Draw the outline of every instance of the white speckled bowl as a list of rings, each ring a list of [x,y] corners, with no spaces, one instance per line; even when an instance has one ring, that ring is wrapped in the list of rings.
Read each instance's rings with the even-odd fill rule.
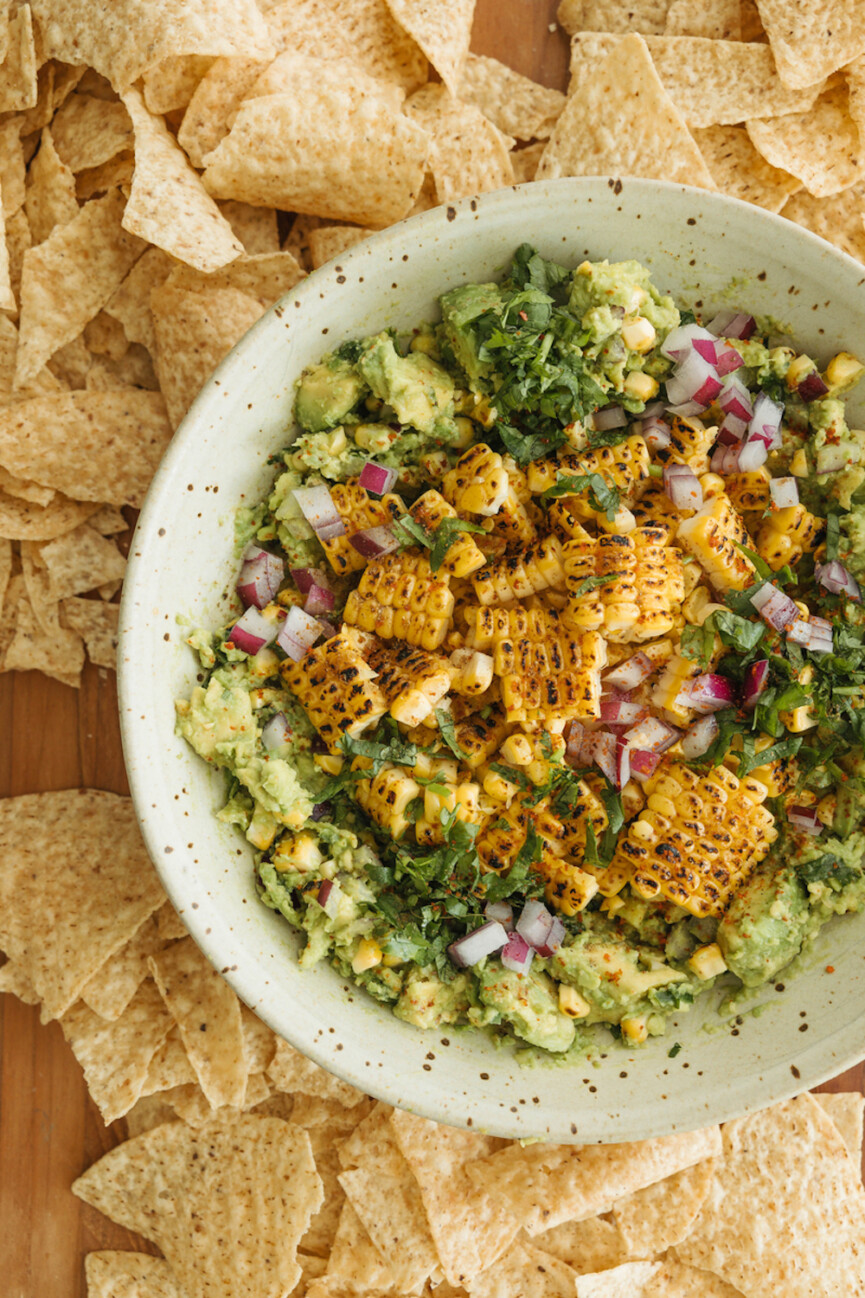
[[[214,819],[224,784],[174,733],[174,699],[187,694],[197,674],[184,626],[219,624],[235,574],[231,523],[236,506],[260,499],[274,476],[266,457],[288,440],[294,381],[305,365],[348,338],[393,326],[402,331],[433,315],[436,297],[451,286],[496,276],[519,243],[529,239],[545,255],[575,266],[584,258],[637,259],[650,266],[656,284],[699,308],[736,304],[788,323],[799,342],[821,361],[843,346],[861,350],[865,323],[865,272],[860,265],[798,227],[738,201],[666,183],[600,178],[536,183],[439,208],[372,237],[306,279],[250,330],[199,395],[159,468],[136,530],[122,604],[119,679],[124,747],[132,792],[149,851],[170,896],[202,949],[252,1009],[309,1057],[369,1093],[434,1119],[512,1137],[540,1137],[565,1142],[624,1141],[693,1128],[734,1116],[819,1083],[865,1056],[865,915],[835,921],[827,928],[808,970],[764,992],[765,1015],[722,1025],[711,1001],[671,1021],[667,1035],[634,1052],[612,1045],[598,1066],[521,1069],[507,1050],[496,1050],[479,1034],[409,1028],[326,966],[300,973],[295,960],[297,941],[287,923],[257,902],[250,851],[238,833]],[[667,1052],[677,1040],[683,1048],[673,1060]]]

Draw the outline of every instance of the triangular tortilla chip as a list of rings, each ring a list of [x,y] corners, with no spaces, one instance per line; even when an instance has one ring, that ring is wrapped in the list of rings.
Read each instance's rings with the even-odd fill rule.
[[[596,175],[635,176],[668,180],[714,189],[713,180],[680,113],[660,81],[642,36],[625,36],[594,69],[592,80],[571,94],[538,166],[537,179],[547,179],[570,175]]]
[[[329,1277],[347,1282],[364,1291],[375,1289],[389,1290],[394,1288],[394,1277],[369,1235],[351,1203],[347,1199],[343,1204],[336,1232],[332,1244],[325,1274]]]
[[[849,1154],[858,1166],[862,1161],[863,1133],[863,1113],[865,1113],[865,1096],[856,1092],[842,1092],[840,1093],[816,1093],[814,1098],[833,1120],[841,1135]]]
[[[642,1289],[640,1298],[742,1298],[741,1291],[729,1285],[719,1277],[710,1272],[685,1265],[677,1261],[672,1254],[661,1260],[660,1267]]]
[[[471,1298],[505,1298],[505,1295],[519,1294],[521,1298],[573,1298],[575,1291],[576,1272],[561,1260],[528,1244],[517,1241],[492,1265],[471,1281]]]
[[[25,197],[25,209],[34,242],[38,244],[47,239],[56,226],[68,224],[79,214],[79,207],[76,197],[75,182],[72,172],[60,159],[54,146],[50,130],[47,126],[42,133],[40,147],[28,170]]]
[[[865,177],[865,143],[860,137],[860,131],[850,114],[848,87],[843,83],[826,90],[809,111],[775,118],[750,120],[745,124],[753,145],[769,164],[795,175],[816,198],[829,196],[851,187]],[[819,139],[820,147],[814,148]]]
[[[537,83],[523,76],[497,60],[489,57],[469,54],[463,68],[455,95],[461,100],[475,105],[491,120],[502,133],[520,140],[547,139],[565,106],[565,96],[559,91]]]
[[[452,0],[448,5],[435,0],[388,0],[388,6],[393,16],[402,29],[409,34],[429,60],[452,95],[457,96],[460,76],[469,48],[475,5],[475,0]]]
[[[150,1063],[142,1092],[145,1096],[196,1083],[196,1075],[190,1062],[178,1028],[172,1022],[172,1029],[152,1059]]]
[[[475,106],[455,100],[441,85],[429,84],[413,95],[406,105],[405,113],[433,136],[427,165],[434,176],[437,195],[440,202],[450,202],[469,194],[487,192],[514,183],[514,177],[509,151],[514,141],[504,136]]]
[[[159,248],[151,247],[141,257],[111,297],[105,307],[106,311],[120,321],[130,342],[142,344],[154,356],[156,351],[156,342],[150,303],[150,294],[166,280],[176,263]]]
[[[31,8],[28,4],[22,4],[8,23],[8,41],[5,59],[0,66],[0,112],[30,109],[36,105],[38,96],[37,73],[37,62]]]
[[[644,1258],[659,1255],[680,1242],[688,1234],[698,1213],[708,1194],[712,1178],[712,1160],[706,1160],[640,1190],[613,1204],[612,1215],[632,1258]]]
[[[577,1277],[576,1282],[576,1298],[644,1298],[647,1285],[659,1270],[660,1263],[651,1261],[627,1262],[611,1270]]]
[[[75,187],[78,200],[84,202],[120,186],[127,193],[131,185],[134,168],[134,155],[132,149],[118,154],[107,162],[93,168],[83,170],[75,175]]]
[[[177,134],[178,141],[195,167],[203,167],[205,155],[213,151],[228,133],[235,114],[260,75],[269,66],[269,62],[258,59],[223,58],[217,59],[197,87],[187,107]]]
[[[86,524],[63,536],[62,540],[51,542],[42,547],[40,556],[50,578],[50,593],[58,600],[90,590],[124,576],[126,561],[114,542],[107,539]]]
[[[781,215],[805,227],[860,261],[865,261],[865,183],[861,183],[848,190],[827,199],[817,199],[803,190],[792,196],[781,210]]]
[[[757,0],[757,7],[781,80],[790,87],[807,86],[850,62],[865,50],[865,26],[859,5],[848,0]]]
[[[319,58],[351,58],[370,75],[382,81],[399,85],[406,93],[414,90],[427,79],[427,62],[418,46],[394,19],[385,0],[342,0],[335,6],[331,0],[291,0],[291,3],[273,5],[267,16],[268,25],[275,42],[281,50],[293,50]]]
[[[143,77],[144,100],[149,111],[155,114],[164,114],[186,107],[200,81],[215,61],[212,56],[190,55],[171,56],[150,68]]]
[[[226,267],[206,275],[185,266],[175,266],[167,283],[176,288],[206,293],[212,290],[225,289],[237,290],[257,301],[262,308],[267,308],[292,289],[304,276],[304,271],[290,251],[285,250],[252,256],[243,255]]]
[[[280,246],[276,211],[227,200],[219,204],[220,210],[227,220],[249,256],[256,256],[280,252]]]
[[[133,88],[124,93],[123,101],[132,119],[135,136],[135,168],[129,197],[123,216],[123,227],[201,271],[214,271],[244,252],[242,246],[162,120],[148,111],[138,90]]]
[[[586,31],[626,34],[631,31],[643,35],[687,35],[719,40],[751,40],[754,34],[744,34],[742,9],[747,9],[750,0],[680,0],[630,0],[626,5],[619,0],[562,0],[557,13],[559,23],[571,35]]]
[[[300,1091],[311,1096],[333,1099],[348,1108],[358,1104],[365,1098],[362,1092],[321,1068],[283,1040],[278,1038],[274,1057],[267,1070],[268,1077],[275,1089],[286,1092]]]
[[[50,540],[72,530],[89,517],[98,507],[91,503],[73,500],[60,493],[56,493],[47,506],[41,506],[20,497],[11,495],[0,488],[0,537],[38,541]]]
[[[87,323],[106,304],[146,245],[121,227],[125,200],[118,190],[86,204],[72,220],[55,228],[47,239],[24,253],[21,292],[21,316],[15,386],[20,389],[29,382],[58,348],[78,337]]]
[[[2,192],[4,212],[9,217],[22,206],[25,196],[25,159],[20,134],[20,127],[16,118],[13,117],[0,125],[0,188]]]
[[[107,961],[82,989],[81,999],[95,1014],[112,1023],[120,1017],[148,975],[147,959],[165,944],[160,935],[156,915],[152,915],[139,929],[126,945]],[[78,601],[91,603],[96,608],[104,607],[89,601]]]
[[[87,1254],[85,1258],[85,1272],[87,1283],[87,1298],[185,1298],[177,1286],[169,1264],[163,1259],[141,1253],[105,1251]]]
[[[185,1298],[214,1298],[230,1294],[254,1294],[259,1298],[284,1298],[302,1275],[295,1259],[297,1244],[323,1195],[306,1133],[281,1120],[253,1115],[216,1116],[199,1132],[180,1122],[161,1125],[111,1150],[72,1185],[73,1192],[113,1220],[151,1239],[163,1251]]]
[[[66,166],[74,173],[101,165],[119,153],[133,147],[133,131],[129,113],[120,101],[108,103],[77,91],[69,96],[52,120],[51,131],[57,153]]]
[[[374,232],[357,226],[339,225],[330,225],[311,230],[309,236],[309,243],[312,266],[316,269],[328,261],[340,256],[348,249]]]
[[[242,1030],[247,1064],[250,1075],[265,1072],[273,1060],[278,1039],[273,1031],[247,1007],[241,1003]]]
[[[0,487],[10,495],[41,505],[48,505],[57,493],[51,488],[47,488],[26,479],[19,478],[9,473],[6,469],[0,468]]]
[[[755,148],[743,126],[714,126],[703,129],[694,129],[692,134],[719,190],[736,198],[759,205],[773,212],[779,212],[789,197],[801,188],[801,182],[795,177],[769,164]]]
[[[163,1123],[175,1121],[177,1116],[173,1108],[164,1101],[164,1097],[160,1094],[142,1095],[125,1117],[126,1127],[130,1138],[140,1135]]]
[[[166,898],[146,853],[130,798],[94,790],[69,790],[0,800],[0,947],[26,971],[43,1003],[43,1022],[59,1017],[72,1005],[94,973],[132,938],[139,928]]]
[[[609,1269],[631,1259],[631,1255],[615,1222],[599,1216],[595,1216],[579,1221],[567,1221],[539,1234],[534,1241],[538,1248],[557,1257],[581,1273],[588,1273]]]
[[[81,683],[81,671],[84,665],[84,647],[81,638],[72,630],[63,628],[59,623],[59,606],[53,606],[50,611],[54,616],[48,621],[44,615],[47,610],[35,607],[26,594],[18,602],[13,638],[6,651],[3,664],[4,670],[39,671],[73,688],[79,688]]]

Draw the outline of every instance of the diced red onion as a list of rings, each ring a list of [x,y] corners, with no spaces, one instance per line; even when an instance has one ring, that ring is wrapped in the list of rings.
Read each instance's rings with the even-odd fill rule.
[[[861,592],[858,583],[846,567],[837,560],[833,560],[828,563],[815,565],[815,574],[819,583],[831,593],[839,595],[844,594],[857,602],[861,602]]]
[[[705,410],[705,406],[698,402],[693,400],[684,402],[667,404],[665,408],[668,414],[686,417],[692,417],[702,414]]]
[[[350,543],[364,558],[371,559],[383,556],[397,549],[400,543],[392,531],[387,526],[377,526],[354,533],[349,539]]]
[[[833,639],[832,624],[826,620],[818,617],[811,617],[810,622],[803,619],[797,619],[787,631],[787,638],[813,653],[831,653],[833,649]]]
[[[771,583],[767,582],[750,597],[750,601],[764,621],[778,631],[784,631],[800,617],[799,611],[794,601]]]
[[[747,441],[737,452],[737,466],[739,472],[751,472],[762,466],[767,461],[769,448],[765,441],[759,438]]]
[[[741,380],[732,375],[725,379],[717,404],[726,415],[731,415],[747,424],[753,418],[754,408],[750,393]]]
[[[487,920],[493,920],[499,922],[510,932],[514,926],[513,908],[509,902],[502,900],[503,901],[487,902],[484,908],[484,915]]]
[[[627,690],[636,688],[656,670],[655,665],[649,657],[641,651],[620,663],[603,677],[604,684],[618,689]]]
[[[706,327],[719,337],[746,340],[751,337],[756,328],[756,322],[753,316],[728,310],[718,314]]]
[[[799,492],[797,479],[793,476],[772,478],[769,484],[770,492],[774,505],[779,509],[792,507],[799,503]]]
[[[678,510],[699,509],[703,503],[703,491],[698,479],[691,469],[685,465],[669,464],[664,466],[664,488],[667,495]]]
[[[696,340],[704,340],[714,344],[716,340],[715,335],[707,329],[700,326],[695,323],[680,325],[669,333],[659,348],[662,355],[669,359],[676,361],[682,358],[692,350]]]
[[[619,789],[624,788],[630,778],[630,753],[625,735],[619,735],[616,743],[615,762],[616,776],[614,782]]]
[[[284,578],[285,570],[284,560],[258,547],[250,547],[246,553],[236,586],[237,592],[244,604],[262,609],[273,600]]]
[[[784,408],[782,404],[775,402],[764,393],[759,393],[754,402],[754,413],[749,423],[748,436],[749,442],[755,438],[764,440],[769,450],[776,449],[781,445],[780,428],[784,412]]]
[[[630,758],[631,776],[641,782],[647,780],[654,772],[661,760],[661,753],[640,749],[630,749]]]
[[[624,736],[630,748],[661,754],[673,745],[680,738],[680,731],[674,727],[656,717],[648,717],[629,730]]]
[[[713,365],[702,357],[697,351],[692,350],[678,363],[674,372],[666,381],[667,399],[672,403],[696,402],[702,409],[709,406],[719,394],[722,385]]]
[[[594,431],[605,431],[625,426],[628,422],[627,413],[621,405],[610,405],[594,411],[591,417]]]
[[[650,450],[655,451],[665,449],[671,444],[671,431],[668,425],[660,419],[654,418],[644,419],[642,425],[642,434]]]
[[[710,465],[712,472],[725,476],[737,472],[739,467],[739,457],[743,444],[740,440],[728,445],[718,445],[711,458]]]
[[[369,461],[364,465],[359,478],[359,486],[373,495],[381,497],[391,490],[398,478],[398,470],[379,465],[373,461]]]
[[[849,453],[843,445],[830,443],[818,449],[815,458],[815,470],[818,475],[828,474],[842,471],[846,469],[848,464]]]
[[[641,704],[614,700],[602,701],[600,705],[601,720],[609,724],[631,726],[641,719],[646,710]]]
[[[534,949],[541,958],[552,956],[562,946],[566,933],[563,921],[557,916],[553,916],[551,923],[544,941]]]
[[[304,606],[305,611],[313,616],[332,611],[335,605],[335,593],[327,587],[314,583],[310,588]]]
[[[693,760],[703,755],[709,748],[717,736],[719,729],[718,722],[714,715],[710,714],[693,723],[684,734],[681,743],[682,753],[686,760]]]
[[[227,639],[238,649],[248,654],[253,655],[276,638],[278,627],[274,621],[265,617],[255,606],[250,606],[229,632]]]
[[[324,755],[329,753],[329,747],[321,736],[317,732],[310,738],[310,750],[313,754]]]
[[[322,802],[314,804],[310,817],[311,820],[318,821],[323,819],[332,813],[333,809],[333,805],[330,801],[326,800]]]
[[[719,445],[728,446],[741,443],[747,430],[747,421],[731,414],[726,415],[719,426],[718,435]]]
[[[715,673],[705,673],[695,678],[691,683],[688,693],[688,705],[692,710],[702,713],[714,712],[720,708],[728,706],[736,701],[736,693],[733,684],[726,678]]]
[[[695,337],[692,341],[692,348],[705,360],[713,366],[716,366],[717,354],[717,340],[713,338],[699,338]]]
[[[645,406],[642,415],[644,421],[656,418],[662,415],[666,407],[663,401],[658,400],[650,403]]]
[[[792,806],[787,811],[787,819],[790,824],[811,835],[816,836],[822,832],[824,825],[820,820],[814,807]]]
[[[751,711],[755,707],[759,697],[766,688],[769,680],[770,669],[769,660],[757,660],[747,668],[743,682],[742,697],[742,707],[747,711]]]
[[[528,899],[516,923],[516,931],[533,949],[538,950],[545,942],[549,934],[553,921],[553,916],[543,903],[535,899]]]
[[[597,732],[592,736],[593,744],[593,760],[610,782],[615,785],[617,776],[616,755],[617,737],[609,732]]]
[[[320,885],[317,899],[319,904],[325,911],[331,919],[335,918],[338,912],[341,895],[341,890],[333,880],[324,880]]]
[[[508,970],[519,973],[524,973],[528,971],[534,957],[535,951],[520,934],[514,932],[509,935],[507,943],[501,950],[500,957],[503,966]]]
[[[277,645],[294,661],[299,661],[321,635],[321,627],[317,620],[296,605],[291,607],[277,637]]]
[[[474,965],[484,958],[502,949],[508,941],[508,933],[498,921],[489,921],[479,928],[450,944],[447,949],[452,962],[459,967],[466,968]]]
[[[284,713],[278,712],[269,720],[263,728],[261,734],[262,743],[265,749],[271,752],[284,746],[290,742],[292,731],[287,718]]]
[[[327,487],[323,485],[295,489],[292,493],[304,517],[309,523],[320,539],[329,540],[345,533],[345,528],[337,508]]]
[[[329,580],[326,573],[322,569],[316,568],[298,568],[291,570],[291,575],[301,593],[307,595],[314,584],[329,590]]]
[[[319,617],[317,620],[322,633],[326,640],[337,634],[337,628],[333,623],[323,618]]]
[[[804,403],[809,403],[824,396],[830,389],[816,370],[806,376],[797,386],[797,393]]]
[[[744,362],[740,354],[736,349],[719,343],[716,348],[716,356],[715,365],[718,375],[722,377],[744,367]]]

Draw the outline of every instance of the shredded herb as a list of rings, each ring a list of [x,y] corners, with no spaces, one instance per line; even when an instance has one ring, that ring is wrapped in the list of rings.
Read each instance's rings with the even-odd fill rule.
[[[613,521],[619,509],[621,498],[619,490],[614,486],[610,486],[598,472],[578,475],[559,475],[556,483],[542,493],[541,498],[545,500],[580,494],[587,490],[590,507],[597,512],[604,512],[609,521]]]
[[[436,707],[434,713],[442,739],[450,750],[459,760],[466,761],[468,757],[457,740],[453,717],[449,710],[442,707]]]
[[[604,576],[591,576],[584,579],[572,593],[572,598],[578,598],[611,582],[618,580],[620,575],[615,573]]]

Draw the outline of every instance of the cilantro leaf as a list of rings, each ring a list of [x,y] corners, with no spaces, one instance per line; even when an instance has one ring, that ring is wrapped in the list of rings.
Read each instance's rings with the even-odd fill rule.
[[[496,425],[496,430],[505,448],[518,464],[522,466],[551,454],[565,442],[566,438],[564,428],[547,430],[541,433],[530,434],[522,432],[508,423],[500,420]]]
[[[707,618],[702,625],[687,624],[681,633],[680,646],[682,656],[690,661],[698,662],[703,668],[707,667],[712,656],[714,645],[714,633],[712,627],[708,625],[712,618]]]
[[[619,579],[619,574],[614,574],[616,573],[603,576],[591,576],[584,579],[572,593],[572,598],[577,598],[611,582]]]
[[[526,774],[521,769],[498,763],[491,763],[490,769],[518,787],[520,790],[525,791],[530,788],[530,782]]]
[[[838,512],[830,512],[826,519],[826,534],[825,545],[827,562],[838,559],[839,555],[840,529],[840,518]]]
[[[762,621],[749,619],[729,610],[720,609],[711,614],[704,625],[711,623],[712,630],[717,632],[723,644],[743,655],[750,653],[760,644],[766,633],[766,627]]]
[[[632,430],[629,424],[618,428],[606,430],[588,430],[587,435],[587,444],[592,449],[616,446],[627,440],[631,436]]]
[[[523,243],[516,251],[509,271],[508,280],[517,288],[533,287],[546,293],[570,279],[573,272],[553,261],[544,259],[530,243]]]
[[[796,863],[795,868],[797,874],[804,883],[826,882],[834,889],[837,890],[861,877],[862,871],[844,863],[833,853],[825,853],[813,861]]]
[[[434,713],[442,739],[450,750],[459,760],[468,761],[467,756],[457,740],[453,717],[448,709],[441,707],[436,707]]]
[[[389,525],[402,546],[407,546],[419,544],[426,548],[431,549],[433,545],[433,539],[427,531],[408,514],[404,514]]]
[[[530,821],[525,840],[510,870],[504,875],[486,876],[487,882],[485,897],[486,901],[500,901],[518,892],[525,895],[528,882],[534,866],[541,861],[543,841]]]
[[[439,571],[451,546],[457,538],[457,534],[467,532],[480,533],[484,530],[481,525],[455,517],[445,517],[434,532],[430,558],[430,567],[433,572]]]
[[[803,742],[802,736],[791,736],[757,752],[754,746],[755,736],[746,736],[746,740],[752,740],[751,744],[746,744],[739,759],[737,774],[740,780],[757,768],[775,761],[793,756],[798,752]]]
[[[545,500],[580,494],[587,489],[590,507],[598,512],[604,512],[608,520],[613,521],[619,508],[621,497],[618,489],[614,486],[610,486],[599,473],[590,473],[577,475],[560,474],[555,484],[542,493],[541,498]]]

